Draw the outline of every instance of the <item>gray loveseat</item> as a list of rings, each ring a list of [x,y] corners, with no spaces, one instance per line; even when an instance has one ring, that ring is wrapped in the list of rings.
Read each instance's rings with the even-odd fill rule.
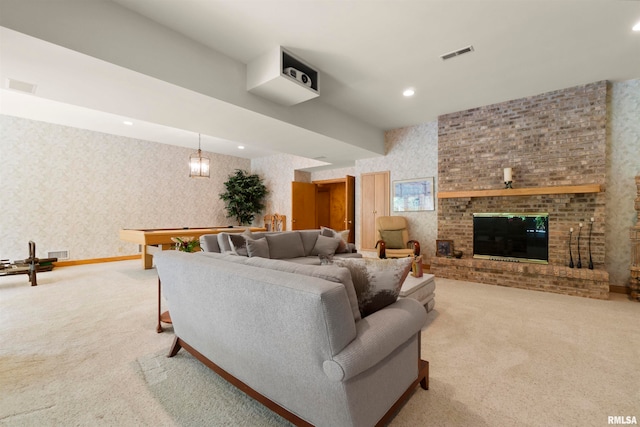
[[[428,362],[420,360],[420,332],[426,320],[426,313],[422,305],[413,299],[401,299],[361,319],[349,270],[332,265],[315,266],[265,258],[203,252],[189,254],[177,251],[162,251],[155,259],[159,277],[170,310],[176,337],[170,356],[184,348],[223,377],[271,409],[298,425],[339,426],[368,426],[387,422],[413,392],[419,382],[423,388],[428,389]]]

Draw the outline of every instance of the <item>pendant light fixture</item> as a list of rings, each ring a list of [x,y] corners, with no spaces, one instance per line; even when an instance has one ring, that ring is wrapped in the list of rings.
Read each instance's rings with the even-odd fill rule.
[[[201,136],[202,135],[198,134],[199,140],[198,150],[196,154],[191,154],[189,163],[190,167],[190,177],[203,177],[210,178],[210,159],[207,157],[202,155],[201,148]]]

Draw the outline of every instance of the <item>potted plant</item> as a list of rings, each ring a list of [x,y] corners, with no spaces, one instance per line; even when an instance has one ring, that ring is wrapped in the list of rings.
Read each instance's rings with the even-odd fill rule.
[[[186,237],[171,237],[171,239],[175,244],[176,249],[180,251],[189,252],[194,252],[199,245],[199,240],[192,236],[188,236]]]
[[[224,183],[226,191],[220,194],[220,199],[225,202],[227,213],[227,217],[233,217],[238,221],[238,225],[251,224],[254,219],[256,214],[260,212],[265,208],[264,199],[268,191],[261,178],[256,174],[249,174],[243,170],[237,169],[235,174],[229,176],[229,180]]]

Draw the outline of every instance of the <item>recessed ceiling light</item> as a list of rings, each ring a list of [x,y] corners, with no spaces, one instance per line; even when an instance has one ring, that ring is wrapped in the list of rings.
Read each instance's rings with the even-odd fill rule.
[[[408,97],[410,97],[414,95],[415,94],[415,90],[412,88],[408,88],[403,91],[403,96]]]
[[[633,31],[640,32],[640,22],[639,22],[635,24],[632,28]]]
[[[241,145],[240,144],[237,148],[241,150],[245,149],[245,146]]]
[[[133,122],[131,121],[123,121],[123,124],[128,126],[132,126],[133,124]]]

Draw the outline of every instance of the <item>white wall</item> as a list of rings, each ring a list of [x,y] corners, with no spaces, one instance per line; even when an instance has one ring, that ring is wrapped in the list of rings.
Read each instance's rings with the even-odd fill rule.
[[[0,257],[12,259],[25,259],[28,255],[28,240],[36,241],[38,257],[46,257],[48,251],[68,250],[71,259],[87,259],[137,254],[139,246],[119,240],[118,233],[121,228],[156,228],[216,226],[236,223],[234,219],[227,219],[223,202],[219,200],[219,194],[224,191],[223,183],[237,168],[250,170],[250,160],[209,153],[213,171],[210,179],[189,179],[188,158],[194,151],[184,148],[18,118],[0,115],[0,186],[2,190],[0,201]]]

